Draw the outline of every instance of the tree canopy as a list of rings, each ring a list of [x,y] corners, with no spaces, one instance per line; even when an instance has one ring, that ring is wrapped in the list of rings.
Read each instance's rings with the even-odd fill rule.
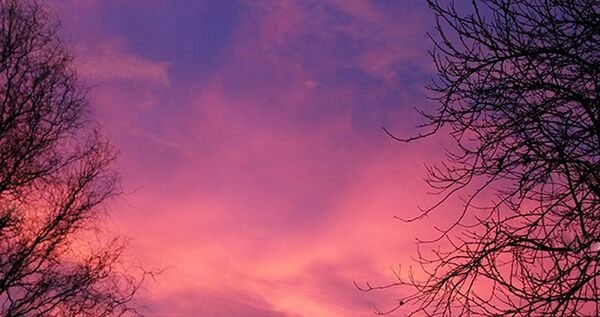
[[[0,314],[4,316],[115,316],[136,312],[129,304],[139,286],[140,279],[132,275],[121,259],[126,244],[124,239],[101,232],[106,202],[119,193],[119,177],[111,168],[116,154],[107,139],[103,137],[90,114],[90,101],[87,88],[78,77],[68,45],[61,39],[59,22],[46,7],[36,1],[16,0],[0,0]]]
[[[568,316],[600,314],[600,106],[600,2],[593,0],[495,0],[473,1],[468,7],[428,0],[429,5],[436,17],[436,34],[430,35],[435,48],[431,51],[438,73],[428,87],[438,107],[435,111],[423,113],[427,120],[420,135],[406,139],[392,136],[401,141],[412,141],[449,130],[453,143],[443,163],[429,168],[428,183],[440,196],[438,203],[422,212],[413,222],[448,206],[443,203],[454,197],[462,199],[463,207],[455,212],[454,225],[440,231],[437,240],[421,242],[420,249],[435,247],[432,252],[420,252],[417,261],[420,269],[385,287],[399,286],[405,296],[398,305],[385,313],[404,309],[412,315],[446,316],[464,314],[529,316],[552,315]]]

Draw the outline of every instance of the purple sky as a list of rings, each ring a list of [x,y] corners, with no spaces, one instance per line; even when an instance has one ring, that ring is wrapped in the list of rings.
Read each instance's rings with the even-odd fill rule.
[[[442,153],[441,138],[407,145],[394,142],[381,131],[382,125],[400,135],[411,135],[420,119],[413,107],[428,108],[424,87],[434,70],[427,49],[431,46],[425,33],[432,30],[433,18],[423,1],[314,1],[52,0],[53,4],[75,51],[81,75],[94,88],[95,112],[121,153],[118,165],[127,195],[115,204],[114,221],[121,231],[133,238],[131,254],[149,268],[166,268],[165,272],[149,284],[144,294],[150,316],[248,316],[292,317],[369,316],[374,303],[384,307],[403,295],[397,290],[376,294],[361,294],[351,281],[389,282],[394,279],[389,267],[410,263],[409,255],[415,251],[414,238],[431,229],[431,222],[408,225],[393,220],[394,215],[415,215],[417,206],[432,200],[426,193],[424,161],[436,162]]]

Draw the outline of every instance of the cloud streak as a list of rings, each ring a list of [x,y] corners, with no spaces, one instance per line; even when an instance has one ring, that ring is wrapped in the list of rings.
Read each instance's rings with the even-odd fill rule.
[[[85,56],[85,60],[79,62],[77,69],[82,76],[92,81],[109,82],[135,82],[167,87],[171,84],[169,76],[169,62],[157,62],[148,60],[126,51],[118,41],[112,41],[103,43],[97,47],[84,47],[80,54]]]

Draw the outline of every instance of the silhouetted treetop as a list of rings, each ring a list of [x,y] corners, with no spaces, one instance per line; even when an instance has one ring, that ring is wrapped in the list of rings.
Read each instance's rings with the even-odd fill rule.
[[[59,23],[47,8],[36,1],[20,0],[0,0],[0,314],[4,316],[117,316],[136,312],[129,304],[139,286],[140,279],[130,274],[121,257],[125,247],[125,240],[101,231],[105,202],[119,192],[119,178],[110,167],[115,158],[115,152],[99,131],[98,126],[91,117],[88,90],[78,78],[69,49],[59,35]]]
[[[423,244],[441,244],[435,251],[419,253],[418,263],[422,270],[388,286],[400,286],[412,291],[394,311],[406,306],[406,312],[419,315],[446,316],[457,314],[534,316],[547,315],[600,315],[600,252],[600,2],[591,0],[571,1],[545,0],[496,0],[474,1],[467,7],[431,0],[429,4],[436,16],[436,34],[431,36],[435,48],[431,51],[438,73],[428,88],[439,106],[435,111],[423,113],[427,121],[421,135],[401,141],[411,141],[449,130],[454,143],[442,164],[430,167],[427,182],[441,195],[439,203],[421,213],[414,221],[432,213],[451,197],[460,197],[464,203],[451,227],[440,230],[439,238]]]

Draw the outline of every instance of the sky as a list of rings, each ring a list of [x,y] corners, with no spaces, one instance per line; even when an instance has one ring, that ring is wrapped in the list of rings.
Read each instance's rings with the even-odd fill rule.
[[[398,136],[415,135],[415,125],[423,121],[414,109],[432,107],[424,87],[434,72],[426,33],[432,31],[434,18],[422,0],[321,0],[235,1],[163,0],[47,0],[63,23],[62,31],[74,51],[76,67],[84,81],[92,86],[94,114],[121,153],[115,168],[121,173],[125,195],[112,205],[112,220],[119,231],[132,239],[130,254],[147,268],[164,271],[146,284],[141,295],[147,316],[344,317],[372,316],[374,304],[383,309],[393,306],[404,294],[398,289],[364,294],[352,282],[377,284],[395,281],[390,267],[410,265],[410,256],[415,254],[415,238],[429,235],[432,225],[445,222],[443,210],[438,218],[411,224],[400,222],[393,216],[410,217],[433,200],[424,181],[426,163],[435,163],[443,154],[444,137],[436,137],[410,144],[396,143],[381,130],[384,126]]]

